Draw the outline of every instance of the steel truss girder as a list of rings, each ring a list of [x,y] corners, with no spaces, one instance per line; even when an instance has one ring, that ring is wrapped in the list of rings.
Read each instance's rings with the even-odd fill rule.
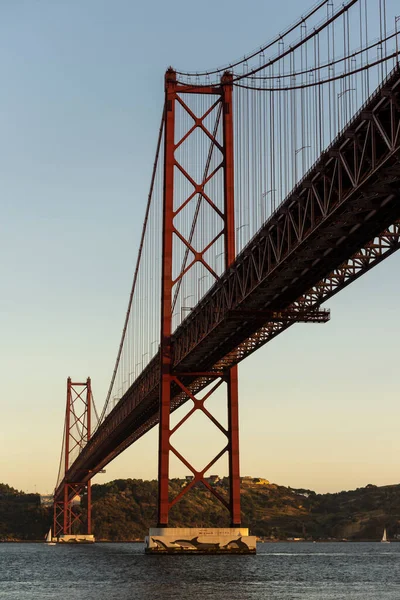
[[[189,370],[194,362],[198,363],[200,354],[205,362],[206,346],[210,347],[208,360],[210,365],[215,364],[228,346],[238,345],[253,332],[251,323],[244,324],[240,331],[226,327],[226,316],[233,310],[280,310],[286,307],[322,276],[336,266],[397,218],[400,214],[400,90],[399,68],[392,75],[353,119],[347,129],[352,135],[342,135],[337,138],[237,258],[232,266],[187,317],[176,333],[174,341],[174,364]]]
[[[387,258],[400,248],[400,220],[398,220],[388,228],[322,279],[312,288],[291,305],[296,310],[313,310],[318,309],[320,305]],[[216,364],[216,368],[223,369],[226,364],[239,362],[281,333],[297,321],[283,320],[272,322],[271,320]]]
[[[230,311],[226,318],[230,320],[237,320],[250,319],[255,322],[258,321],[263,324],[266,322],[280,322],[283,320],[306,323],[324,323],[330,321],[330,310],[328,309],[309,308],[293,305],[281,311],[265,310],[254,311],[246,310],[234,310]]]
[[[136,386],[131,388],[106,419],[100,429],[96,431],[91,442],[82,452],[74,464],[69,475],[72,479],[76,473],[85,481],[92,477],[87,473],[91,468],[96,473],[114,458],[158,423],[158,398],[159,364],[157,354],[142,373]],[[317,307],[387,258],[400,249],[400,220],[397,220],[327,276],[323,278],[296,302],[297,306]],[[214,365],[217,371],[226,364],[236,364],[273,339],[297,321],[282,318],[282,321],[269,321]],[[188,386],[192,393],[198,393],[213,380],[206,376],[197,376]],[[177,393],[172,399],[172,412],[188,400],[187,396]]]
[[[263,280],[267,283],[265,297],[273,291],[269,306],[262,309],[281,311],[295,306],[297,310],[308,310],[321,304],[400,248],[400,172],[399,125],[400,121],[399,68],[396,68],[353,119],[344,133],[338,137],[239,256],[224,276],[213,287],[175,332],[172,342],[175,368],[180,371],[219,370],[239,362],[293,324],[284,314],[282,320],[268,321],[261,326],[255,321],[252,330],[240,340],[230,339],[231,348],[218,348],[219,355],[213,362],[206,334],[215,332],[226,314],[262,287]],[[71,469],[71,479],[78,473],[85,477],[88,469],[99,470],[127,447],[158,423],[159,355],[156,355],[96,432]],[[197,393],[211,381],[208,377],[194,377],[187,384],[192,393]],[[171,412],[188,400],[188,396],[175,389],[171,402]],[[192,353],[198,357],[203,347],[202,359],[197,359],[195,370],[187,368],[183,359]],[[292,271],[283,267],[290,262],[293,266]],[[330,269],[325,258],[332,257]]]

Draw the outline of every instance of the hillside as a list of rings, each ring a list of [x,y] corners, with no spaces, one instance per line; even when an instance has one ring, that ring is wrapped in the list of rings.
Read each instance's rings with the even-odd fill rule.
[[[40,506],[40,498],[39,494],[25,494],[16,490],[5,484],[0,484],[0,540],[14,540],[37,539],[43,539],[44,532],[48,530],[50,515],[49,510]]]
[[[267,539],[280,540],[291,538],[322,539],[379,540],[385,525],[388,530],[388,535],[392,540],[400,538],[400,485],[378,487],[371,484],[364,488],[332,494],[317,494],[311,490],[290,488],[263,482],[263,480],[246,478],[242,483],[241,495],[242,499],[243,524],[249,527],[252,533]],[[92,486],[93,510],[92,514],[94,534],[98,540],[122,541],[143,538],[150,526],[156,524],[156,508],[157,482],[126,479]],[[51,510],[40,506],[38,495],[19,492],[4,484],[0,484],[0,540],[19,539],[42,539],[51,522]],[[208,491],[201,487],[196,487],[173,508],[170,514],[170,526],[227,526],[227,512]],[[227,495],[227,480],[223,479],[214,484],[219,493]],[[183,480],[171,480],[171,492],[178,493],[184,484]],[[85,513],[85,498],[83,498],[81,510]]]

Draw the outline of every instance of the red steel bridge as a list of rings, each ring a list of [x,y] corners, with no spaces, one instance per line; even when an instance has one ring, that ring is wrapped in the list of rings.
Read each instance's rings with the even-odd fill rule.
[[[90,534],[90,479],[112,460],[153,427],[159,425],[158,526],[167,526],[170,508],[199,481],[227,507],[231,525],[240,525],[238,363],[297,322],[325,323],[331,315],[320,305],[400,248],[400,85],[398,0],[320,1],[282,33],[255,52],[225,67],[188,74],[169,68],[165,76],[165,97],[139,252],[121,340],[107,397],[100,415],[92,411],[91,382],[68,382],[64,438],[54,504],[54,535],[71,534],[81,517],[72,500],[87,488],[87,530]],[[200,410],[225,437],[222,449],[209,463],[196,470],[174,442],[174,433]],[[193,477],[175,498],[169,494],[169,466],[173,454]],[[223,498],[206,477],[209,470],[223,457],[228,462],[229,496]],[[224,425],[209,411],[208,398],[224,389],[227,405],[227,419]],[[183,411],[173,412],[186,403]]]

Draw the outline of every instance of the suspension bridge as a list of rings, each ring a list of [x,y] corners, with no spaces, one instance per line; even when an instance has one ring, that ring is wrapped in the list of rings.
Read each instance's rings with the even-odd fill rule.
[[[87,522],[79,524],[84,535],[91,536],[91,479],[112,460],[157,424],[159,429],[158,470],[158,530],[159,537],[168,530],[169,511],[194,485],[202,484],[227,508],[227,524],[245,536],[241,527],[239,462],[238,363],[296,323],[325,323],[331,317],[328,309],[320,308],[324,302],[400,248],[400,94],[399,37],[400,18],[395,0],[350,0],[345,2],[319,1],[297,21],[259,49],[226,66],[202,72],[181,72],[170,67],[165,74],[164,102],[139,251],[121,339],[109,389],[102,410],[97,413],[92,402],[91,380],[67,383],[67,403],[61,459],[55,492],[53,533],[57,539],[74,537],[82,516],[72,499],[87,491]],[[174,434],[199,410],[223,435],[226,443],[212,460],[197,470],[174,443]],[[170,456],[176,457],[192,476],[176,497],[171,497],[169,486]],[[206,476],[220,459],[226,459],[230,492],[225,498]],[[227,425],[223,425],[209,410],[207,400],[224,389],[227,406]],[[173,413],[186,403],[186,412],[173,422]],[[241,549],[238,541],[223,547]],[[166,549],[162,541],[153,548]]]

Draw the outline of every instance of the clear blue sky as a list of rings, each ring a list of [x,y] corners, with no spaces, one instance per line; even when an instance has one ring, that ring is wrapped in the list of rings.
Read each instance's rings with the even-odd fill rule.
[[[66,378],[81,379],[91,375],[97,405],[102,405],[112,372],[131,283],[152,166],[163,97],[163,73],[168,66],[191,70],[215,67],[239,57],[268,40],[309,8],[310,0],[284,0],[278,4],[263,0],[202,1],[136,2],[130,0],[3,0],[0,4],[0,70],[2,77],[0,98],[1,268],[0,354],[2,394],[0,428],[0,480],[22,490],[50,492],[56,481],[65,406]],[[296,325],[240,366],[241,440],[241,473],[262,476],[281,484],[306,487],[321,491],[337,491],[373,483],[381,485],[400,481],[400,461],[398,368],[400,254],[389,259],[329,303],[333,317],[328,325]],[[115,461],[97,481],[106,481],[116,477],[156,478],[157,436],[154,430]],[[191,451],[196,461],[202,445],[191,437]]]

